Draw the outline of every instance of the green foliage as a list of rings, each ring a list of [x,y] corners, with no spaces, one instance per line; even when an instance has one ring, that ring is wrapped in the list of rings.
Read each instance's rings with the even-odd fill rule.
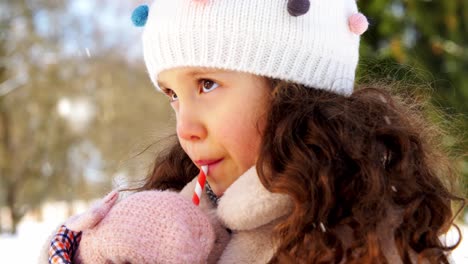
[[[362,62],[358,71],[360,78],[369,79],[368,76],[373,76],[377,79],[383,78],[412,83],[410,89],[415,82],[422,86],[429,86],[433,90],[432,97],[432,102],[450,116],[451,122],[450,138],[442,139],[446,146],[451,148],[459,157],[466,155],[453,166],[458,166],[464,178],[464,191],[468,194],[468,132],[468,103],[468,39],[468,0],[448,0],[444,1],[432,0],[359,0],[360,11],[366,15],[370,22],[369,30],[362,36],[361,57]]]

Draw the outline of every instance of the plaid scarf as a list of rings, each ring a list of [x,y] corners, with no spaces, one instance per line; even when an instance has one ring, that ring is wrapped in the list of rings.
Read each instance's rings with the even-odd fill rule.
[[[206,193],[208,196],[208,197],[215,207],[217,207],[218,203],[220,198],[216,196],[216,195],[213,191],[208,183],[209,182],[206,182],[205,187]]]

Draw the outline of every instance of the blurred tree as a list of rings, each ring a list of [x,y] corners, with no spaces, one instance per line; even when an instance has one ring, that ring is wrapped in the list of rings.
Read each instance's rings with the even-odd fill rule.
[[[47,1],[37,1],[33,3],[26,1],[11,1],[1,4],[1,19],[0,52],[2,59],[0,74],[0,140],[0,177],[2,201],[9,207],[11,220],[13,224],[11,232],[16,233],[16,226],[26,211],[28,207],[36,206],[40,200],[33,199],[40,187],[45,188],[37,176],[40,172],[37,161],[42,154],[42,150],[47,147],[42,140],[46,131],[39,127],[45,126],[48,115],[43,110],[30,94],[34,87],[40,87],[40,77],[43,72],[41,61],[42,51],[49,49],[54,49],[53,40],[48,43],[39,36],[34,11],[39,6],[46,4],[49,12],[56,12],[64,6],[59,3],[52,4]]]
[[[412,84],[409,88],[414,88],[415,82],[419,82],[420,86],[429,85],[433,91],[432,95],[434,104],[442,108],[446,113],[455,117],[457,127],[455,131],[462,140],[457,141],[450,137],[442,140],[457,153],[464,155],[464,160],[460,161],[460,166],[465,179],[464,191],[468,191],[468,134],[468,103],[468,39],[468,1],[464,0],[436,1],[426,0],[360,0],[359,4],[361,11],[368,16],[370,23],[369,31],[362,36],[361,54],[363,59],[358,71],[361,78],[368,79],[375,77],[376,79],[389,78],[395,81],[407,81]]]
[[[16,232],[16,225],[26,212],[38,206],[47,199],[57,199],[69,201],[80,198],[90,199],[109,191],[113,176],[118,173],[128,175],[128,179],[137,179],[143,177],[140,162],[121,164],[122,157],[128,157],[136,144],[148,145],[148,141],[158,137],[157,133],[151,133],[159,126],[166,126],[171,117],[170,109],[163,96],[157,96],[147,77],[141,61],[135,63],[133,58],[127,57],[128,46],[133,43],[131,36],[122,37],[119,27],[104,31],[100,20],[84,7],[76,7],[85,1],[53,1],[41,0],[33,1],[21,0],[0,3],[0,192],[0,206],[8,206],[13,226],[11,232]],[[104,13],[105,7],[94,3]],[[80,13],[76,10],[85,10],[85,14]],[[125,21],[131,29],[130,21]],[[151,139],[140,140],[146,136]]]

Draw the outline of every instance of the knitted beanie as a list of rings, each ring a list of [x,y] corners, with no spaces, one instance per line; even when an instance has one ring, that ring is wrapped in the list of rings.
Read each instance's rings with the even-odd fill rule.
[[[189,200],[177,193],[165,191],[143,191],[131,195],[115,205],[97,226],[89,230],[83,231],[82,238],[73,262],[80,264],[131,263],[147,264],[162,263],[206,263],[214,242],[214,232],[207,216]]]
[[[135,10],[133,20],[136,25],[145,26],[142,38],[145,63],[151,79],[156,86],[159,73],[164,70],[179,67],[190,66],[211,67],[245,72],[290,81],[310,87],[328,90],[348,96],[353,89],[358,56],[360,35],[367,29],[367,19],[357,11],[356,0],[155,0],[150,8],[146,7]]]

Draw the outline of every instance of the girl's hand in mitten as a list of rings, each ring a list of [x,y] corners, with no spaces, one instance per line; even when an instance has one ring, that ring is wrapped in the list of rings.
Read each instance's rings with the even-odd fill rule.
[[[76,264],[133,263],[143,264],[166,263],[206,263],[215,241],[215,234],[207,215],[190,200],[175,192],[168,191],[148,190],[131,194],[114,206],[99,224],[92,228],[83,231],[80,245],[72,262]]]
[[[71,260],[77,249],[82,235],[82,231],[92,228],[102,220],[107,214],[114,204],[118,197],[118,192],[114,190],[101,200],[95,204],[88,210],[82,214],[71,217],[65,224],[61,226],[51,241],[50,246],[48,251],[49,255],[49,264],[72,264]]]

